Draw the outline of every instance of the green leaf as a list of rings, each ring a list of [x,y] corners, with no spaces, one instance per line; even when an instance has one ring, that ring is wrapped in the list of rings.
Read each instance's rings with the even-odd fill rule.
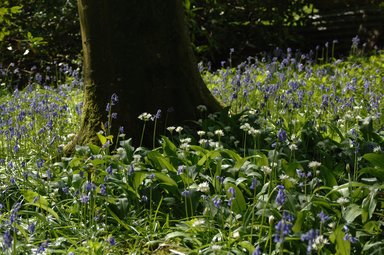
[[[381,181],[384,181],[384,168],[370,167],[366,167],[359,170],[359,174],[363,174],[364,173],[375,177]]]
[[[22,6],[14,6],[10,8],[10,12],[13,14],[20,13],[22,9]]]
[[[141,233],[132,226],[131,225],[127,225],[124,221],[120,220],[120,219],[109,207],[105,207],[107,208],[107,210],[112,217],[122,226],[126,229],[128,230],[132,230],[140,236],[143,234]]]
[[[30,205],[31,206],[35,206],[42,209],[46,211],[50,214],[58,221],[60,221],[60,219],[57,213],[51,208],[50,208],[47,206],[43,204],[39,203],[29,203],[25,204],[26,206]]]
[[[101,149],[99,146],[92,144],[87,145],[89,146],[90,150],[93,155],[99,154]]]
[[[342,226],[338,226],[335,230],[330,236],[330,240],[332,243],[336,243],[336,255],[350,255],[350,242],[345,240],[344,239],[345,234],[343,230],[342,231]]]
[[[348,224],[353,222],[356,218],[362,214],[362,210],[361,207],[355,204],[350,204],[346,209],[344,216],[344,218]]]
[[[103,145],[107,142],[107,138],[101,134],[99,133],[97,133],[97,135],[102,145]]]
[[[232,195],[228,192],[229,187],[233,187],[235,191],[235,197],[232,202],[232,206],[231,207],[234,212],[239,213],[244,213],[247,207],[246,202],[244,198],[243,194],[239,188],[237,186],[230,182],[226,182],[225,184],[225,188],[227,193],[227,195],[230,199]]]
[[[247,250],[249,254],[253,254],[252,253],[255,249],[254,245],[247,241],[242,241],[238,243],[239,245]]]
[[[363,155],[363,158],[370,162],[373,166],[377,167],[384,170],[384,153],[368,153]]]
[[[23,196],[26,201],[30,203],[34,203],[34,201],[37,197],[38,198],[37,202],[40,204],[47,206],[48,204],[48,202],[45,197],[39,195],[37,192],[29,190],[24,190],[26,191],[22,191]]]
[[[292,228],[293,232],[296,233],[300,232],[305,218],[304,215],[305,217],[305,211],[302,210],[297,213],[295,223],[293,227]]]
[[[160,152],[156,151],[149,151],[147,155],[147,160],[158,170],[166,169],[173,172],[177,172],[177,171],[174,166],[170,163],[169,158],[161,154]]]
[[[178,187],[176,182],[171,178],[167,175],[159,172],[154,173],[154,174],[156,178],[159,182],[162,186],[163,185],[169,189],[169,191],[173,192],[173,193],[178,195]]]

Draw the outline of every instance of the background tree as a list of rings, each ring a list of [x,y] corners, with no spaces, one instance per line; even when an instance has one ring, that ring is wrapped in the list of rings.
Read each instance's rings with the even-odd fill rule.
[[[180,123],[185,120],[196,119],[197,115],[196,105],[205,105],[209,111],[217,111],[221,109],[220,105],[210,93],[201,78],[190,45],[190,41],[185,25],[183,7],[181,1],[175,0],[168,1],[158,0],[139,1],[113,0],[94,1],[90,0],[78,0],[78,5],[83,46],[84,76],[84,98],[83,119],[81,128],[74,142],[66,148],[67,152],[72,150],[75,144],[85,144],[94,141],[96,134],[101,128],[101,123],[106,121],[106,106],[110,101],[112,93],[116,93],[121,101],[111,110],[117,113],[117,117],[112,126],[113,134],[122,125],[127,135],[134,138],[134,144],[138,143],[143,123],[137,118],[142,112],[156,113],[159,108],[165,114],[169,108],[174,110],[167,117],[168,123]],[[148,137],[145,141],[149,142],[153,139]]]

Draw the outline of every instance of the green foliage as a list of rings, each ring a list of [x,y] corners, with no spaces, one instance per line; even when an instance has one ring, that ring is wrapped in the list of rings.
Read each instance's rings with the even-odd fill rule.
[[[62,85],[55,89],[34,84],[23,91],[14,91],[12,95],[4,90],[0,100],[0,178],[0,245],[5,253],[21,252],[29,254],[44,250],[52,254],[191,254],[251,254],[257,251],[267,254],[367,254],[384,249],[382,241],[383,223],[383,120],[380,114],[381,100],[375,109],[374,99],[369,104],[367,96],[384,95],[381,85],[382,55],[376,55],[368,60],[353,57],[352,61],[332,62],[319,66],[307,63],[305,71],[299,71],[298,62],[288,63],[283,67],[277,60],[247,63],[237,68],[225,67],[213,74],[205,71],[204,78],[209,81],[212,91],[221,89],[221,100],[229,98],[229,106],[220,113],[207,114],[202,106],[198,108],[201,119],[193,122],[193,127],[168,127],[167,134],[160,135],[153,149],[132,146],[131,139],[121,132],[115,141],[105,126],[98,134],[99,143],[78,146],[71,157],[61,157],[60,148],[71,139],[74,125],[79,122],[81,91],[75,82],[71,85]],[[285,100],[298,99],[293,81],[299,82],[305,96],[300,107]],[[340,97],[325,105],[323,96],[331,91]],[[249,98],[229,97],[234,91],[240,93],[247,89]],[[342,84],[354,85],[355,93],[345,88]],[[353,105],[341,105],[354,96]],[[149,113],[146,125],[155,125]],[[274,88],[273,93],[259,89]],[[108,116],[114,111],[111,106]]]

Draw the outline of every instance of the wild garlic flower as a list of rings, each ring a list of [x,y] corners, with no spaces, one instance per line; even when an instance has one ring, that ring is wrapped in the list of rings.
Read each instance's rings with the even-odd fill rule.
[[[321,163],[316,161],[311,161],[310,163],[309,161],[308,167],[312,169],[315,169],[321,166]]]
[[[201,131],[197,131],[197,134],[201,137],[205,135],[207,133],[205,131],[199,130]]]
[[[171,133],[177,128],[173,126],[169,126],[168,128],[167,126],[167,130]]]
[[[269,175],[272,171],[272,169],[268,166],[263,166],[262,165],[261,170],[265,175]]]
[[[215,134],[216,135],[220,137],[224,136],[224,131],[220,129],[219,129],[214,132]]]
[[[203,182],[199,184],[197,188],[197,191],[199,191],[203,193],[209,193],[210,189],[209,184],[208,182]]]
[[[196,107],[198,111],[202,112],[207,111],[207,107],[204,105],[199,105]]]
[[[181,132],[183,129],[183,127],[179,126],[178,127],[177,126],[175,130],[177,133],[181,133]]]
[[[141,114],[137,117],[141,120],[144,121],[149,121],[152,117],[153,116],[149,113],[145,112]]]

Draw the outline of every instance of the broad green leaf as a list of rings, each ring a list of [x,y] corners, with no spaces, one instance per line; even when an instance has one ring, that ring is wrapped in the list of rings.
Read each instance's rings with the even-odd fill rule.
[[[363,155],[363,158],[370,162],[372,165],[380,169],[383,169],[384,172],[384,153],[368,153]]]
[[[99,146],[92,144],[90,144],[88,145],[90,149],[92,154],[95,155],[100,153],[101,149]]]
[[[231,198],[232,195],[228,192],[229,187],[233,187],[235,191],[235,197],[232,202],[232,207],[231,207],[234,212],[242,214],[243,213],[244,213],[247,207],[246,202],[244,198],[243,194],[239,188],[237,186],[230,182],[226,182],[225,184],[225,188],[227,193],[228,198]]]
[[[48,206],[49,203],[48,202],[46,198],[38,194],[37,192],[29,190],[27,190],[22,192],[23,195],[25,200],[29,203],[38,203],[43,205]]]
[[[160,184],[164,185],[170,189],[168,190],[174,193],[174,194],[178,194],[178,187],[176,182],[171,178],[167,175],[159,172],[154,173],[154,176],[155,174],[157,180],[158,180]]]
[[[131,225],[127,225],[124,221],[120,220],[120,219],[109,207],[105,207],[107,208],[107,210],[112,217],[122,226],[126,229],[128,230],[132,230],[140,236],[141,235],[143,234],[141,233],[132,226]]]
[[[338,226],[330,236],[330,240],[331,242],[336,244],[336,255],[350,255],[350,249],[351,251],[350,242],[345,240],[344,239],[345,234],[344,231],[342,230],[342,226]]]
[[[102,145],[103,145],[107,142],[107,138],[101,134],[99,133],[97,133],[97,135]]]
[[[242,241],[237,244],[239,245],[247,250],[249,254],[253,254],[252,253],[255,249],[254,245],[247,241]]]
[[[42,209],[46,211],[50,214],[58,221],[60,221],[60,219],[58,215],[53,209],[48,207],[48,206],[42,204],[36,203],[29,203],[25,204],[26,206],[30,205],[31,206],[35,206]]]
[[[384,181],[384,168],[374,167],[366,167],[359,170],[359,174],[363,174],[364,173],[368,175],[373,176],[380,180],[380,181]]]
[[[161,154],[160,152],[156,151],[149,151],[147,155],[147,160],[158,170],[166,169],[173,172],[177,172],[177,171],[174,166],[170,163],[169,158]]]
[[[295,223],[293,227],[292,228],[293,232],[296,233],[300,232],[305,218],[305,211],[302,210],[297,213]]]
[[[352,204],[347,207],[345,212],[344,214],[344,218],[347,223],[352,223],[356,218],[362,214],[362,210],[361,207],[355,204]]]

